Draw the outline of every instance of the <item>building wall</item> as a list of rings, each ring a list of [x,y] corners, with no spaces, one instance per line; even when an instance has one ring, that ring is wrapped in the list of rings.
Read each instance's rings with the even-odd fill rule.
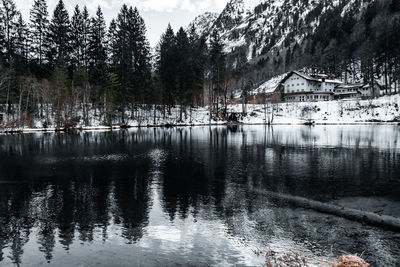
[[[310,92],[333,92],[337,84],[336,83],[326,82],[310,81],[296,74],[293,74],[285,81],[284,86],[284,93],[287,94],[291,93]]]
[[[316,92],[315,92],[311,94],[303,94],[299,93],[299,94],[285,96],[285,101],[288,102],[311,102],[324,101],[328,101],[333,100],[333,96],[328,94],[324,94]]]
[[[326,82],[322,84],[321,87],[321,91],[326,92],[334,92],[335,88],[337,84],[333,83]]]
[[[284,86],[284,92],[285,94],[299,92],[306,92],[311,91],[311,86],[309,82],[305,79],[296,74],[293,74],[285,81]]]
[[[362,97],[367,98],[373,97],[374,96],[373,91],[370,87],[362,87],[364,88],[360,88],[360,90],[359,90],[362,96]]]

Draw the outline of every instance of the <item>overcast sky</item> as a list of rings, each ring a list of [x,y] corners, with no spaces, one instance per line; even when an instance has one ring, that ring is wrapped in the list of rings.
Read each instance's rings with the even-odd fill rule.
[[[71,17],[72,15],[72,10],[77,3],[81,7],[86,5],[91,15],[94,15],[98,4],[102,9],[108,25],[111,19],[116,17],[123,3],[138,7],[140,13],[146,22],[148,38],[152,46],[156,45],[162,32],[164,32],[169,22],[175,30],[182,26],[186,26],[198,15],[207,11],[216,12],[221,12],[228,0],[63,0],[68,10]],[[31,8],[34,0],[15,0],[18,8],[22,13],[25,21],[29,21],[29,11]],[[52,16],[54,9],[59,0],[47,0],[50,17]]]

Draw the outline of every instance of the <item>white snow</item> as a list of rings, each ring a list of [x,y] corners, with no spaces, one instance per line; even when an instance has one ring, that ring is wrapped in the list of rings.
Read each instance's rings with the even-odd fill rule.
[[[273,92],[288,73],[287,73],[277,76],[274,77],[262,84],[257,88],[254,91],[254,93],[261,93],[266,92],[264,93],[269,93]]]
[[[318,124],[356,124],[392,122],[398,124],[400,121],[400,95],[385,96],[377,99],[363,100],[351,100],[308,102],[269,104],[265,113],[265,105],[247,105],[247,116],[241,116],[242,110],[242,105],[228,105],[228,113],[235,113],[239,115],[239,123],[248,124],[264,124],[273,117],[272,124],[278,124],[297,125],[312,121]],[[132,127],[145,127],[171,125],[171,126],[204,125],[222,125],[228,123],[224,120],[214,118],[210,120],[209,111],[208,107],[193,108],[191,117],[189,109],[187,109],[182,121],[179,121],[180,108],[176,107],[171,110],[171,113],[164,118],[161,110],[157,111],[155,120],[154,117],[154,111],[151,109],[139,111],[140,116],[134,119],[128,110],[125,115],[129,118],[125,124]],[[0,132],[13,131],[19,130],[24,132],[43,131],[54,131],[56,127],[51,124],[48,129],[44,129],[42,120],[35,120],[35,128],[22,127],[15,129],[0,127]],[[93,110],[91,113],[90,126],[85,126],[82,121],[76,126],[83,130],[105,130],[111,128],[103,125],[100,118],[94,115]],[[119,128],[120,122],[116,120],[114,128]]]
[[[194,26],[196,33],[200,36],[209,32],[215,21],[218,18],[219,14],[210,12],[205,13],[198,16],[190,23],[186,29],[186,31],[190,33],[191,28]]]

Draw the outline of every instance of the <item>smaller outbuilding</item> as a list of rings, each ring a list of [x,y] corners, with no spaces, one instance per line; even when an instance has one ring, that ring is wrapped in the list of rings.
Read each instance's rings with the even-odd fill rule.
[[[358,99],[362,98],[362,94],[361,91],[363,90],[364,84],[360,83],[355,83],[357,84],[345,84],[339,85],[335,88],[334,93],[334,98],[337,99]]]

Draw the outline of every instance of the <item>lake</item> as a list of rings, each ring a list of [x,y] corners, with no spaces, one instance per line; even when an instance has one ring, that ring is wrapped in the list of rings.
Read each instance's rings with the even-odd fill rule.
[[[43,133],[8,135],[0,135],[0,266],[95,266],[227,266],[232,265],[259,266],[265,263],[265,252],[272,251],[279,253],[298,253],[312,263],[323,264],[345,253],[359,253],[374,266],[400,266],[400,233],[298,206],[270,195],[277,193],[286,196],[294,196],[400,218],[400,126],[391,125],[297,126],[259,126],[157,128],[67,133]]]

